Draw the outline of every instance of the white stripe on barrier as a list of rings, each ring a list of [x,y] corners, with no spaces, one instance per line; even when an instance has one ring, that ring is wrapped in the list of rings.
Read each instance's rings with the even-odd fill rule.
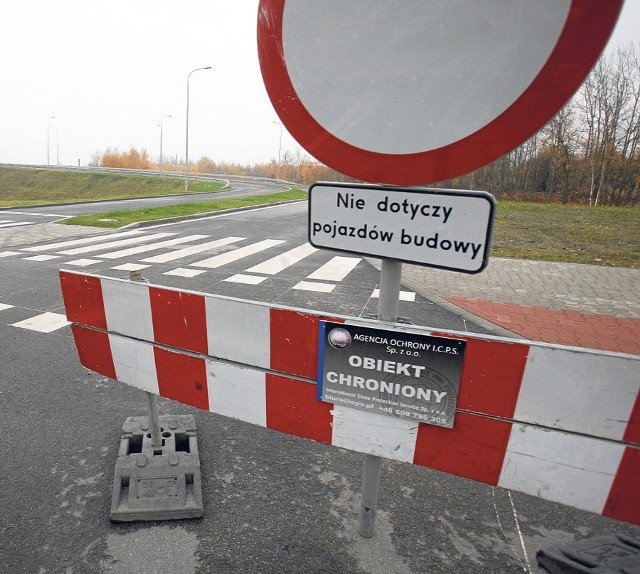
[[[513,424],[509,443],[498,486],[526,492],[557,502],[567,504],[590,511],[601,513],[607,499],[624,451],[623,445],[583,436],[548,430],[537,427]]]
[[[265,376],[262,372],[216,361],[207,360],[207,377],[209,392],[210,411],[218,414],[261,426],[266,428],[266,391]]]
[[[102,288],[105,314],[107,321],[108,330],[118,333],[127,334],[136,338],[151,341],[154,337],[150,298],[148,289],[140,289],[134,282],[102,282]]]
[[[638,390],[639,373],[632,368],[624,369],[618,357],[563,348],[531,346],[519,394],[514,418],[544,426],[582,433],[594,433],[602,437],[620,441],[625,432]],[[601,395],[606,386],[606,396]]]
[[[418,424],[412,421],[369,412],[346,408],[339,405],[334,405],[333,414],[333,430],[332,445],[394,460],[413,463]]]
[[[266,369],[270,369],[270,313],[268,307],[257,306],[248,302],[224,299],[206,298],[205,305],[208,346],[208,351],[211,356],[232,361],[245,363]]]
[[[124,337],[111,334],[109,340],[115,369],[118,380],[129,383],[142,390],[156,394],[160,394],[159,390],[153,346],[143,342]]]

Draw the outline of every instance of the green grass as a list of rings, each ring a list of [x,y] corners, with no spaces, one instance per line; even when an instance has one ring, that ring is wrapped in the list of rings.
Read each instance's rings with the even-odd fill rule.
[[[593,207],[499,201],[497,208],[491,256],[640,268],[640,208]],[[60,170],[0,167],[0,207],[152,196],[181,193],[183,189],[183,179]],[[270,203],[280,201],[307,198],[307,192],[297,189],[287,192],[198,203],[184,203],[180,205],[130,211],[99,212],[92,215],[67,219],[63,223],[106,227],[119,227],[132,223]],[[221,185],[215,182],[191,181],[190,191],[217,191]]]
[[[21,207],[35,205],[146,197],[164,195],[179,194],[184,192],[184,180],[179,178],[113,174],[85,171],[6,167],[0,166],[0,207]],[[189,181],[189,192],[218,192],[224,184],[218,182]]]
[[[107,211],[84,216],[79,216],[66,219],[60,222],[69,225],[80,225],[115,228],[141,221],[150,221],[175,217],[193,215],[230,209],[248,207],[282,201],[306,199],[308,195],[304,190],[294,188],[288,191],[268,194],[202,202],[183,203],[176,205],[125,211]]]
[[[562,262],[586,263],[600,265],[640,268],[640,208],[621,208],[572,206],[499,201],[495,220],[491,256]],[[307,198],[307,193],[299,188],[288,191],[264,195],[136,210],[104,212],[67,219],[62,223],[105,227],[119,227],[132,223],[270,203],[281,201]]]
[[[640,208],[597,207],[511,202],[498,202],[491,252],[492,256],[550,261],[582,263],[601,265],[640,268]]]

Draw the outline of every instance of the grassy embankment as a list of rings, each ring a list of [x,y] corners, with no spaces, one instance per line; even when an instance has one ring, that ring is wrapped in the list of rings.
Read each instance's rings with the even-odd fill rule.
[[[498,201],[491,252],[491,256],[537,260],[582,263],[611,266],[640,268],[640,208],[598,207],[510,202]]]
[[[621,208],[574,206],[499,201],[493,233],[492,256],[640,268],[640,208]],[[17,197],[23,201],[14,205],[79,201],[180,193],[182,186],[182,180],[137,176],[0,168],[0,206],[7,206],[9,201],[15,202]],[[100,212],[97,204],[96,214],[65,220],[69,224],[96,225],[107,227],[120,227],[131,222],[165,218],[268,203],[306,197],[306,191],[294,189],[288,192],[199,203],[185,203],[181,205],[123,212]],[[218,184],[193,181],[190,185],[191,191],[213,191]],[[41,172],[37,177],[29,171]],[[17,190],[23,190],[23,195],[17,194]]]
[[[124,211],[115,211],[101,212],[89,215],[70,218],[60,222],[66,224],[118,228],[128,224],[143,221],[150,221],[175,217],[193,215],[224,210],[240,208],[291,200],[307,199],[307,192],[300,189],[294,188],[288,191],[276,192],[269,194],[258,195],[208,201],[204,202],[188,202],[176,205]]]
[[[0,166],[0,207],[19,207],[49,204],[146,197],[177,194],[182,193],[184,184],[182,178],[144,176],[69,170],[58,170],[6,167]],[[193,180],[189,182],[189,192],[218,192],[224,184],[217,182],[208,182]]]

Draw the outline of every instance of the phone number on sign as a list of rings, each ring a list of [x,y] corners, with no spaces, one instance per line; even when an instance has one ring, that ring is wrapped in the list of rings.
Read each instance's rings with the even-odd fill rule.
[[[380,411],[385,413],[398,415],[415,419],[429,423],[446,424],[448,421],[446,417],[440,417],[427,414],[420,413],[403,410],[397,410],[391,407],[379,407]]]

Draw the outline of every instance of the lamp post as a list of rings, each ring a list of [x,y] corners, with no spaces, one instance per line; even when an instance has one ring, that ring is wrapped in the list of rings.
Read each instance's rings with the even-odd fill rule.
[[[276,178],[279,179],[279,171],[281,159],[281,149],[282,133],[283,127],[281,123],[276,121],[271,122],[280,126],[279,147],[278,158],[277,169]]]
[[[160,168],[162,171],[163,163],[163,122],[164,118],[171,118],[174,116],[170,115],[163,115],[161,118],[160,129],[160,153],[159,160]]]
[[[50,126],[54,129],[55,129],[56,137],[56,166],[60,166],[59,159],[59,131],[57,126]]]
[[[189,157],[188,151],[189,149],[188,139],[189,131],[189,83],[191,75],[195,72],[201,70],[206,70],[211,69],[211,66],[207,66],[193,69],[188,75],[187,81],[186,116],[185,144],[185,174],[184,189],[186,193],[188,190],[188,179]]]
[[[51,126],[49,121],[56,118],[53,116],[49,116],[47,120],[47,167],[51,166],[50,165],[50,130]]]

